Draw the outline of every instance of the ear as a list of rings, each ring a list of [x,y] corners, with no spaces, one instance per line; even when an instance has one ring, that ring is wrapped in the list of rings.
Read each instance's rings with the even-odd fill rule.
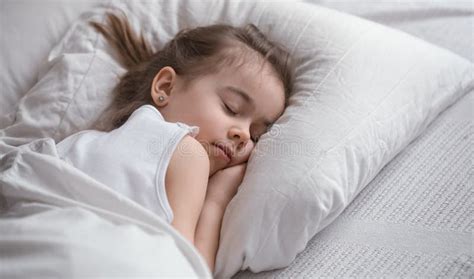
[[[161,69],[155,76],[152,83],[151,92],[151,96],[153,101],[156,106],[161,107],[168,105],[169,98],[171,94],[172,89],[175,84],[176,80],[176,73],[172,67],[166,66]]]

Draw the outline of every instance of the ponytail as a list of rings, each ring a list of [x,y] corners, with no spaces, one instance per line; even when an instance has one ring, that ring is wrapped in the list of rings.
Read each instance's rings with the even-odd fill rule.
[[[90,23],[97,31],[103,35],[106,39],[118,53],[120,61],[127,69],[129,69],[141,63],[150,59],[153,54],[150,45],[144,38],[143,34],[137,35],[128,23],[125,16],[121,17],[111,13],[107,13],[107,25],[95,22]]]
[[[143,105],[151,102],[149,87],[147,83],[152,83],[149,79],[150,73],[148,65],[152,59],[153,55],[150,45],[144,38],[143,34],[138,35],[133,31],[126,18],[124,13],[122,18],[112,13],[107,13],[107,22],[105,25],[97,22],[90,22],[91,26],[97,31],[103,35],[107,41],[117,52],[119,57],[119,61],[127,70],[126,74],[122,76],[119,83],[114,89],[112,102],[105,112],[92,128],[103,131],[109,131],[121,126],[136,109]]]

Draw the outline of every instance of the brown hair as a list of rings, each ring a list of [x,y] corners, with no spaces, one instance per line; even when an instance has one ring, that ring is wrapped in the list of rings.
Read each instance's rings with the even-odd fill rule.
[[[275,74],[282,81],[285,92],[285,106],[287,105],[292,85],[292,73],[289,53],[277,44],[268,40],[252,23],[242,27],[235,27],[221,24],[182,30],[160,50],[154,53],[149,43],[144,39],[143,34],[137,35],[132,29],[125,16],[121,17],[111,13],[107,13],[107,25],[95,22],[90,23],[96,30],[102,34],[118,53],[120,61],[128,70],[114,90],[114,97],[101,123],[94,128],[107,131],[121,126],[137,108],[145,104],[152,104],[151,93],[151,87],[153,79],[160,69],[166,66],[170,66],[188,82],[198,76],[216,71],[225,63],[229,63],[239,57],[230,51],[241,45],[241,50],[252,50],[260,55],[263,59],[271,64]]]

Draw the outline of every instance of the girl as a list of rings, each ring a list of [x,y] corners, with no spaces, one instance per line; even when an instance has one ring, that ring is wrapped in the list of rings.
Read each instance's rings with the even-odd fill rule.
[[[154,53],[143,37],[135,34],[124,17],[107,14],[108,24],[91,23],[117,51],[121,62],[128,70],[115,89],[112,103],[96,126],[99,131],[85,131],[67,138],[57,145],[60,156],[93,177],[163,217],[198,249],[207,262],[212,272],[218,245],[221,222],[226,206],[235,194],[244,174],[247,160],[258,139],[283,112],[288,100],[292,81],[288,52],[270,41],[253,25],[238,28],[225,25],[215,25],[180,31],[164,48]]]

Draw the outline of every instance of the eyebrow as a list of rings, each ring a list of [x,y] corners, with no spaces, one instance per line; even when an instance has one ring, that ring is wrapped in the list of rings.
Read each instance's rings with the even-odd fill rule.
[[[250,106],[255,107],[255,103],[253,99],[244,91],[238,88],[231,86],[226,86],[225,89],[229,90],[229,91],[234,93],[243,98],[245,102],[249,104]],[[264,126],[271,127],[272,123],[273,122],[269,120],[265,118],[264,117],[264,122],[262,122],[266,125]]]

